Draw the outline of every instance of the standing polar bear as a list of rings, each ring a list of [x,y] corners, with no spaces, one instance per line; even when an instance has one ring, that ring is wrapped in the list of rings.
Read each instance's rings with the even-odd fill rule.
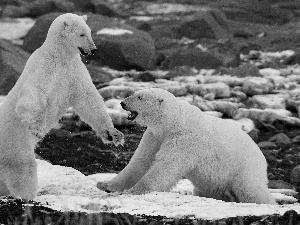
[[[94,52],[96,48],[91,37],[91,31],[86,22],[87,17],[68,13],[60,16],[54,20],[50,27],[44,44],[31,55],[26,64],[23,72],[14,87],[9,93],[0,107],[0,127],[2,130],[0,133],[0,195],[10,195],[27,199],[32,199],[36,196],[37,190],[37,169],[34,152],[34,148],[37,142],[52,128],[56,125],[59,119],[68,107],[72,106],[82,120],[90,124],[104,143],[108,143],[112,142],[116,145],[123,143],[123,134],[114,128],[111,118],[107,113],[105,105],[103,100],[94,86],[85,65],[81,61],[80,54],[87,55]]]
[[[269,192],[267,184],[267,163],[259,148],[246,133],[228,121],[204,114],[198,108],[180,100],[167,91],[155,88],[138,91],[124,100],[121,104],[124,109],[131,112],[128,119],[134,120],[147,128],[136,151],[127,167],[108,183],[97,183],[98,188],[110,191],[122,191],[128,189],[130,193],[141,194],[151,191],[168,191],[184,176],[194,184],[194,195],[229,201],[275,204],[275,201]]]

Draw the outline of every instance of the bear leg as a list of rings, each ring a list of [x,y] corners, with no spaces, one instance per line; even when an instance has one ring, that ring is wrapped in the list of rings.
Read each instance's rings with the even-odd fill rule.
[[[23,162],[20,164],[15,164],[17,163],[12,164],[7,168],[6,169],[7,171],[6,176],[6,180],[5,182],[9,191],[12,196],[16,198],[20,198],[28,200],[31,200],[36,197],[37,191],[38,178],[37,177],[37,165],[35,159],[32,159],[27,162]]]
[[[248,176],[250,175],[246,176],[244,174],[242,174],[236,178],[233,184],[232,191],[232,192],[236,197],[238,200],[238,202],[248,203],[267,204],[276,204],[275,200],[269,191],[267,184],[262,181],[257,178],[252,177],[256,175]]]

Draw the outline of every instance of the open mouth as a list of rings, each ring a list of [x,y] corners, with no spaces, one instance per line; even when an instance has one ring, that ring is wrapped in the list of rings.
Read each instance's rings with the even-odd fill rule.
[[[86,56],[90,53],[86,53],[82,48],[78,47],[79,50],[81,55]]]
[[[130,113],[127,118],[128,120],[132,121],[138,116],[138,112],[134,111],[130,111]]]

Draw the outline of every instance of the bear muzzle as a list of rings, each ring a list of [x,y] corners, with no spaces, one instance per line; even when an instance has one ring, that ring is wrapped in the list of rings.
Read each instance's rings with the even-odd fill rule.
[[[127,118],[127,119],[132,121],[138,116],[138,112],[136,111],[129,110],[127,105],[123,102],[120,103],[123,109],[130,112],[130,113]]]

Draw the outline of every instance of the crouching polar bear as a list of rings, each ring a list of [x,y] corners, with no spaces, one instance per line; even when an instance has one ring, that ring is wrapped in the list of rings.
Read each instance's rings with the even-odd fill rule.
[[[187,103],[176,99],[176,97],[167,91],[160,89],[148,89],[135,92],[132,96],[125,99],[121,104],[124,109],[131,112],[128,119],[134,120],[147,128],[136,151],[127,167],[108,183],[97,183],[98,188],[110,191],[121,191],[129,189],[128,193],[141,194],[151,191],[168,191],[183,177],[189,179],[194,186],[194,195],[228,201],[275,204],[275,201],[269,192],[267,184],[267,163],[259,148],[246,133],[236,126],[225,120],[204,114],[198,108]]]
[[[35,197],[37,192],[37,171],[34,150],[36,143],[52,128],[56,125],[59,119],[68,107],[72,106],[79,115],[81,119],[91,125],[92,127],[105,143],[109,143],[113,142],[116,145],[124,143],[123,134],[114,128],[111,118],[107,113],[105,105],[103,100],[94,86],[85,65],[81,61],[80,54],[87,55],[94,52],[96,48],[91,37],[91,31],[86,22],[86,16],[79,16],[69,13],[60,16],[56,18],[50,27],[44,44],[31,55],[26,64],[23,72],[14,87],[9,93],[0,107],[0,195],[10,195],[27,199],[31,199]]]

